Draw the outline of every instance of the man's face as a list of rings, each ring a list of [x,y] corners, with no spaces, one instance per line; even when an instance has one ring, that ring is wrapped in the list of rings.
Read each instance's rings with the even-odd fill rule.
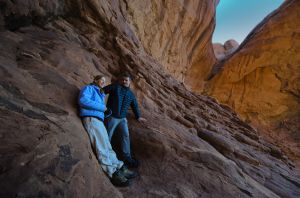
[[[126,87],[129,87],[130,85],[130,78],[128,77],[121,77],[120,82],[120,84]]]
[[[106,80],[105,77],[103,77],[97,81],[96,82],[97,85],[101,88],[103,88],[105,84]]]

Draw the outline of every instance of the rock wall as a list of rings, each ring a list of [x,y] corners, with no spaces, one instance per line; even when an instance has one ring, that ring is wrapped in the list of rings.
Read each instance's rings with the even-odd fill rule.
[[[0,183],[0,197],[202,197],[296,197],[300,195],[300,180],[292,162],[277,147],[261,138],[256,130],[241,120],[229,107],[219,104],[212,98],[191,93],[182,84],[162,69],[162,65],[142,50],[139,40],[124,14],[125,1],[99,1],[93,0],[61,1],[5,1],[1,0],[0,29],[0,140]],[[116,189],[102,171],[91,149],[88,137],[77,114],[77,96],[81,87],[91,81],[93,76],[100,73],[113,77],[123,70],[129,71],[134,77],[133,88],[138,98],[143,115],[148,121],[144,126],[134,120],[132,115],[128,115],[134,156],[141,160],[140,175],[129,188]]]
[[[282,6],[267,17],[255,28],[241,45],[238,51],[231,57],[221,63],[222,71],[216,75],[210,83],[206,93],[216,98],[221,102],[229,105],[235,109],[246,121],[252,122],[258,126],[265,129],[265,134],[271,138],[299,161],[300,157],[299,133],[300,129],[299,121],[300,117],[300,107],[299,103],[300,89],[300,56],[299,52],[300,46],[300,18],[300,1],[288,0]]]
[[[224,43],[224,45],[220,43],[214,43],[213,46],[214,53],[218,61],[222,61],[223,60],[228,56],[232,54],[238,49],[239,45],[239,43],[233,39],[230,39]]]
[[[126,0],[126,11],[130,23],[140,39],[145,50],[149,54],[161,63],[166,70],[170,73],[178,80],[185,83],[190,88],[195,87],[194,83],[198,84],[205,80],[215,60],[212,48],[211,39],[215,24],[215,9],[218,2],[214,0],[194,1],[177,0],[173,1],[162,1],[158,0],[152,1]]]

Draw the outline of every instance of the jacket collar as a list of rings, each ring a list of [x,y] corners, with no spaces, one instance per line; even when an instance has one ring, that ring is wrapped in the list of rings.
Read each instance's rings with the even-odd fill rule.
[[[100,93],[104,93],[104,90],[94,83],[90,83],[90,85],[97,89]]]
[[[116,84],[118,85],[122,88],[128,90],[131,88],[129,87],[123,86],[122,84],[118,83]]]

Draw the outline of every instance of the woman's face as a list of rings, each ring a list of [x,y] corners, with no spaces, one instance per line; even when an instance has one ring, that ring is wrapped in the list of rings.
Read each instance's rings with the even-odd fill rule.
[[[103,77],[97,81],[97,85],[101,88],[103,88],[105,84],[106,80],[105,77]]]

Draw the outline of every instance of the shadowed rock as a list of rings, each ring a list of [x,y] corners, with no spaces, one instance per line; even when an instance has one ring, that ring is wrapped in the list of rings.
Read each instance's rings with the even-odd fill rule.
[[[59,18],[54,19],[41,26],[34,23],[26,27],[19,27],[14,33],[6,29],[0,32],[0,63],[6,73],[1,79],[1,98],[5,99],[0,108],[0,136],[1,140],[0,151],[0,182],[1,196],[52,197],[204,197],[294,197],[300,195],[299,179],[290,160],[279,158],[276,152],[273,157],[270,152],[274,146],[258,136],[258,132],[244,122],[229,108],[221,105],[208,96],[197,95],[189,91],[178,81],[164,70],[162,66],[139,45],[140,41],[136,35],[126,9],[126,1],[102,1],[86,0],[84,1],[63,1],[64,8]],[[141,160],[140,177],[134,180],[132,186],[122,189],[115,188],[103,172],[92,151],[88,137],[77,114],[76,102],[78,91],[84,85],[91,82],[95,74],[102,73],[113,79],[121,70],[129,71],[134,77],[132,88],[137,95],[143,116],[147,118],[147,123],[143,124],[136,122],[131,114],[127,115],[130,126],[133,154]],[[19,1],[13,6],[34,9],[53,10],[49,4],[38,1]],[[36,119],[23,113],[29,111],[44,116],[46,120]],[[211,31],[206,31],[204,39],[209,37]],[[16,8],[7,7],[5,12]],[[240,137],[235,134],[245,135]],[[202,37],[198,37],[200,43]],[[258,145],[254,144],[255,139]]]

